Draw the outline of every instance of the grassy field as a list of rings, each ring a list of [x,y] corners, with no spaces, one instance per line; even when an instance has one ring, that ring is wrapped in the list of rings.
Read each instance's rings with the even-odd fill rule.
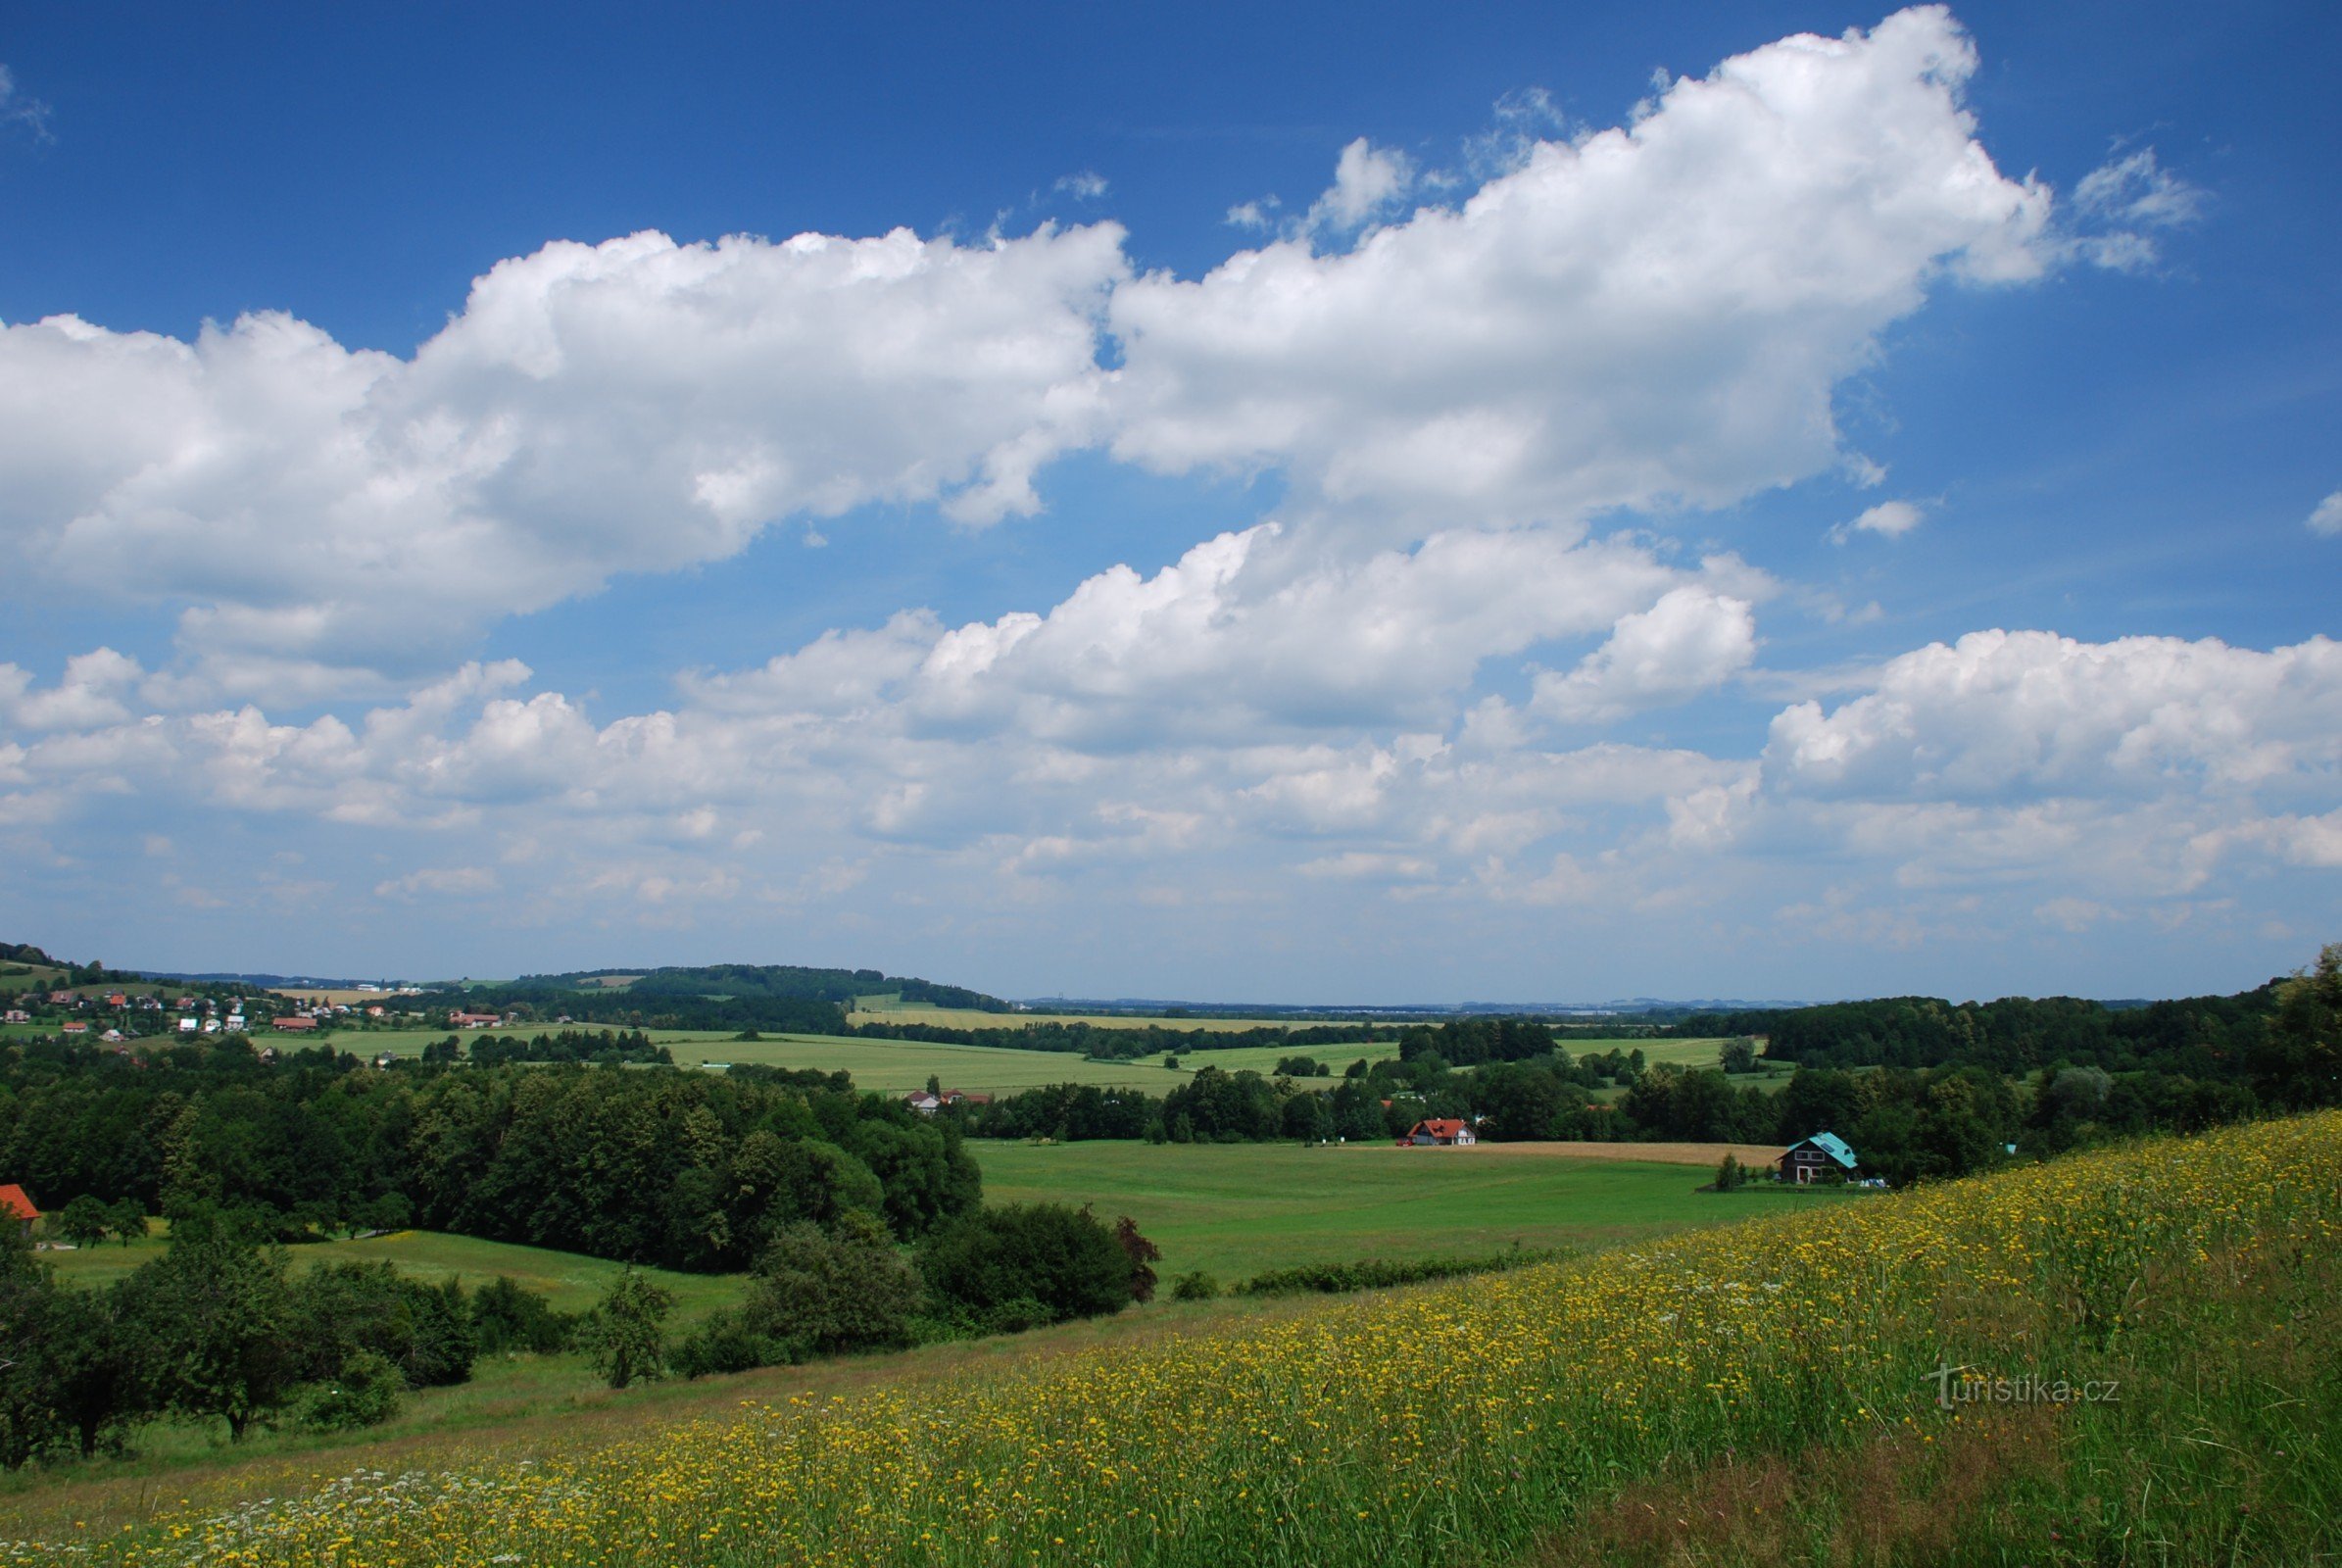
[[[2224,1564],[2327,1562],[2342,1545],[2342,1445],[2330,1417],[2342,1384],[2342,1199],[2331,1169],[2341,1113],[2117,1150],[1874,1200],[1773,1209],[1773,1219],[1674,1237],[1597,1257],[1435,1287],[1246,1311],[1166,1306],[1074,1335],[741,1378],[710,1398],[654,1390],[630,1426],[614,1403],[562,1422],[352,1448],[228,1488],[81,1489],[69,1515],[44,1496],[0,1531],[0,1563],[194,1564],[456,1563],[748,1568],[828,1562],[951,1568],[999,1563],[1325,1566],[1837,1563]]]
[[[1781,1203],[1839,1201],[1839,1198],[1720,1196],[1698,1192],[1724,1152],[1701,1147],[1693,1165],[1617,1158],[1629,1146],[1610,1145],[1607,1159],[1542,1153],[1570,1145],[1484,1145],[1467,1149],[1399,1149],[1384,1144],[1309,1148],[1293,1144],[1155,1146],[1117,1142],[1038,1145],[972,1141],[989,1202],[1048,1200],[1094,1203],[1102,1216],[1130,1215],[1163,1250],[1163,1276],[1201,1268],[1228,1284],[1271,1268],[1375,1257],[1397,1259],[1489,1252],[1510,1246],[1607,1246],[1773,1211]],[[1669,1146],[1678,1160],[1687,1146]],[[1746,1150],[1744,1157],[1780,1152]]]
[[[592,1306],[611,1281],[623,1271],[620,1264],[582,1255],[445,1234],[409,1230],[362,1240],[314,1243],[286,1249],[295,1271],[334,1262],[389,1262],[401,1272],[435,1284],[453,1276],[472,1290],[503,1274],[544,1295],[560,1309],[578,1312]],[[41,1253],[67,1281],[90,1285],[108,1284],[161,1253],[167,1243],[167,1224],[157,1220],[155,1235],[127,1246],[110,1242],[94,1248]],[[686,1327],[738,1298],[740,1277],[694,1275],[648,1268],[643,1271],[676,1296],[675,1323]]]
[[[1253,1018],[1065,1013],[1021,1010],[1005,1013],[906,1003],[892,995],[857,997],[851,1011],[854,1022],[912,1023],[960,1028],[1011,1028],[1049,1023],[1085,1023],[1100,1028],[1160,1028],[1182,1031],[1235,1032],[1252,1029],[1293,1026],[1291,1018]]]

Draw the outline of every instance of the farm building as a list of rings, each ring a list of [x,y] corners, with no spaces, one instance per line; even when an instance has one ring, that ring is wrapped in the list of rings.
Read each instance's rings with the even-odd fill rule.
[[[1778,1160],[1779,1179],[1802,1185],[1823,1179],[1852,1177],[1857,1169],[1857,1158],[1851,1148],[1833,1134],[1824,1131],[1790,1146]]]
[[[285,1016],[272,1019],[272,1027],[280,1031],[294,1032],[316,1030],[317,1022],[313,1017],[299,1016]]]
[[[918,1113],[931,1115],[944,1106],[960,1105],[990,1104],[992,1096],[948,1089],[936,1095],[922,1091],[911,1092],[903,1097],[905,1103]]]
[[[13,1219],[20,1223],[24,1234],[28,1236],[42,1215],[21,1186],[14,1184],[0,1185],[0,1220]]]
[[[1469,1122],[1459,1118],[1433,1118],[1419,1121],[1399,1143],[1399,1147],[1463,1147],[1477,1144],[1477,1136]]]

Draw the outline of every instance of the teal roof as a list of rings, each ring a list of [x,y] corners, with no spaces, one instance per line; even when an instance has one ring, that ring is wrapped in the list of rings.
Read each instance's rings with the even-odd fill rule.
[[[1852,1149],[1832,1133],[1822,1132],[1791,1146],[1791,1150],[1808,1144],[1821,1150],[1841,1166],[1850,1170],[1856,1168],[1857,1160]]]

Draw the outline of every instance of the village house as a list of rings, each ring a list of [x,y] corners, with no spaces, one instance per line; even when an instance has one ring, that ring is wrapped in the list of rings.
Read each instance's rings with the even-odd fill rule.
[[[19,1008],[12,1008],[5,1013],[5,1021],[11,1023],[23,1023],[30,1021],[30,1014],[25,1010]]]
[[[939,1095],[917,1090],[904,1096],[905,1102],[913,1109],[922,1114],[931,1115],[944,1106],[990,1104],[993,1098],[988,1095],[964,1092],[953,1089],[945,1089]]]
[[[14,1184],[0,1185],[0,1223],[11,1217],[21,1224],[23,1234],[29,1237],[41,1214],[21,1186]]]
[[[1468,1122],[1459,1118],[1429,1118],[1417,1122],[1407,1135],[1398,1141],[1398,1147],[1468,1147],[1478,1143],[1476,1132]]]
[[[90,1026],[86,1021],[66,1021],[61,1026],[61,1032],[67,1034],[85,1034],[89,1032]]]
[[[1857,1169],[1857,1158],[1851,1148],[1833,1134],[1825,1131],[1803,1140],[1786,1149],[1776,1165],[1781,1181],[1804,1185],[1820,1180],[1852,1178]]]
[[[499,1028],[504,1021],[501,1015],[484,1013],[457,1012],[449,1015],[449,1027],[453,1029],[475,1028]]]
[[[274,1018],[271,1026],[278,1031],[291,1032],[313,1031],[318,1026],[315,1017],[294,1015]]]

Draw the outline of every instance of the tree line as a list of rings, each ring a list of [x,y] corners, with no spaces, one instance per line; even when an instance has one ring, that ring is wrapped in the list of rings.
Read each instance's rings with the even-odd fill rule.
[[[692,1271],[745,1269],[777,1230],[799,1220],[829,1227],[848,1211],[865,1212],[907,1241],[977,1205],[982,1182],[954,1125],[919,1117],[895,1099],[855,1094],[827,1074],[730,1077],[658,1067],[622,1070],[568,1064],[446,1067],[408,1062],[384,1072],[318,1046],[264,1063],[246,1041],[232,1040],[161,1048],[138,1064],[83,1045],[18,1044],[0,1053],[0,1168],[53,1208],[83,1195],[166,1214],[203,1204],[230,1211],[259,1233],[284,1240],[408,1225]]]
[[[1784,1145],[1829,1130],[1854,1146],[1865,1173],[1898,1183],[1971,1173],[2012,1156],[2031,1157],[2156,1131],[2189,1132],[2261,1114],[2342,1103],[2342,945],[2333,946],[2309,972],[2245,995],[2126,1009],[2052,1002],[1973,1008],[1894,1002],[1815,1007],[1813,1028],[1786,1031],[1795,1070],[1778,1091],[1734,1081],[1761,1062],[1750,1035],[1726,1042],[1723,1070],[1649,1064],[1639,1048],[1575,1056],[1537,1020],[1464,1019],[1402,1031],[1400,1058],[1352,1062],[1331,1089],[1310,1088],[1321,1064],[1306,1055],[1285,1059],[1285,1076],[1206,1067],[1159,1098],[1138,1090],[1060,1084],[945,1112],[974,1137],[1183,1141],[1356,1140],[1401,1136],[1425,1117],[1472,1118],[1484,1139],[1726,1142]],[[1715,1015],[1712,1026],[1781,1022],[1781,1014]],[[1783,1061],[1783,1034],[1775,1034],[1761,1060]]]

